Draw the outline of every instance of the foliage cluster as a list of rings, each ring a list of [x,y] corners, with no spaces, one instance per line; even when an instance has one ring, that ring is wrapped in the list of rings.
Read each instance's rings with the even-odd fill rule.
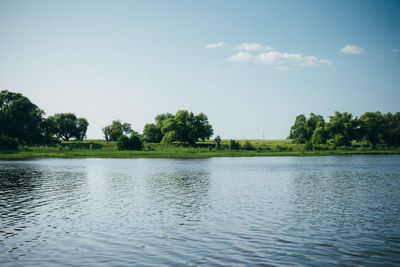
[[[311,113],[308,119],[304,114],[297,116],[295,122],[290,131],[289,138],[294,140],[295,143],[305,143],[305,150],[313,149],[314,145],[327,144],[328,148],[333,149],[340,147],[353,146],[362,141],[361,147],[396,146],[400,146],[400,111],[394,114],[390,113],[383,114],[379,112],[366,112],[358,118],[353,118],[352,113],[343,112],[345,113],[335,112],[334,116],[329,116],[329,122],[325,122],[322,116]]]
[[[119,137],[125,134],[129,134],[133,132],[132,131],[131,124],[127,123],[120,123],[122,122],[118,120],[114,120],[111,125],[105,126],[102,130],[104,134],[106,141],[117,141]]]
[[[142,150],[143,146],[143,142],[141,138],[137,133],[133,132],[132,133],[130,137],[130,138],[124,135],[119,136],[117,140],[117,146],[119,150]]]
[[[175,141],[184,142],[189,144],[193,144],[200,140],[205,140],[210,138],[213,134],[213,130],[211,125],[208,120],[207,116],[203,113],[196,115],[186,110],[178,110],[175,115],[168,113],[160,114],[155,117],[155,123],[146,124],[143,131],[143,136],[145,141],[155,143],[163,142],[164,143],[169,144]]]
[[[18,142],[16,138],[12,138],[6,135],[1,135],[0,138],[0,150],[13,150],[17,149],[18,145]]]
[[[0,91],[0,134],[2,137],[3,146],[11,146],[10,140],[16,139],[18,143],[23,144],[46,143],[55,141],[59,138],[66,140],[73,138],[77,140],[83,140],[86,136],[88,124],[87,120],[83,118],[78,118],[72,113],[63,113],[57,114],[44,119],[44,111],[34,104],[26,97],[19,93],[10,92],[6,90]]]

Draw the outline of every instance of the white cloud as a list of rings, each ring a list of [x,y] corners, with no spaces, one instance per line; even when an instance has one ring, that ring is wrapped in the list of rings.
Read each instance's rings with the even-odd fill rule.
[[[315,56],[304,56],[300,54],[290,53],[284,53],[277,51],[272,51],[255,55],[253,55],[247,52],[240,51],[240,52],[228,58],[228,61],[234,61],[239,62],[248,61],[259,62],[267,65],[276,66],[277,69],[284,70],[284,68],[289,68],[286,66],[304,67],[315,66],[319,66],[332,65],[331,61],[324,59],[319,58]]]
[[[362,48],[354,45],[347,45],[341,49],[340,50],[341,53],[352,54],[361,54],[365,52],[366,51]]]
[[[254,51],[266,51],[273,50],[273,46],[263,45],[259,43],[243,43],[241,44],[236,46],[233,48],[237,50]]]
[[[207,44],[205,48],[216,48],[226,46],[228,46],[228,44],[223,42],[219,42],[217,43]]]
[[[391,49],[390,51],[394,53],[398,53],[400,51],[397,49]]]
[[[251,55],[247,52],[240,51],[240,52],[228,58],[228,61],[249,61],[255,58]]]

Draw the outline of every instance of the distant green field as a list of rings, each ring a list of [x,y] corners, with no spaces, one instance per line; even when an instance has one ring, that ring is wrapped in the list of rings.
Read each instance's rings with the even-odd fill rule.
[[[107,142],[104,140],[87,140],[80,142],[75,141],[63,142],[56,144],[48,144],[23,146],[16,151],[0,151],[0,158],[4,159],[33,158],[116,158],[197,158],[220,157],[243,157],[266,156],[312,156],[335,155],[364,154],[400,154],[400,148],[391,148],[367,149],[356,147],[346,147],[330,150],[325,146],[320,146],[315,150],[305,150],[303,144],[295,144],[290,140],[238,140],[242,148],[248,141],[251,145],[253,150],[229,150],[229,140],[222,140],[220,149],[215,149],[215,142],[212,140],[197,143],[195,147],[191,147],[185,144],[180,143],[166,144],[159,144],[153,143],[145,144],[143,151],[122,151],[118,150],[115,142]]]

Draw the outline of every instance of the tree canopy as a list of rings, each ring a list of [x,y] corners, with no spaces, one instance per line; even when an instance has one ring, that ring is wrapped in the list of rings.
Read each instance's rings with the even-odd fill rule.
[[[170,143],[174,141],[186,142],[193,145],[196,141],[209,139],[213,134],[213,130],[211,125],[208,120],[207,116],[203,113],[200,113],[196,115],[186,110],[178,110],[174,116],[170,113],[158,114],[155,119],[155,123],[146,124],[143,133],[144,139],[149,142],[157,142]]]
[[[16,138],[19,143],[36,143],[51,142],[59,138],[66,140],[73,138],[79,140],[83,140],[86,136],[86,132],[89,124],[85,118],[78,118],[72,113],[62,113],[56,114],[47,118],[44,118],[44,111],[40,109],[26,97],[19,93],[10,92],[6,90],[0,91],[0,134],[4,140],[8,140],[7,137]]]
[[[67,141],[71,138],[75,138],[76,140],[81,141],[86,137],[86,133],[88,125],[89,125],[88,121],[84,118],[77,118],[75,114],[71,113],[59,113],[49,117],[45,122],[46,125],[51,133],[51,130],[55,135],[65,141]]]
[[[294,142],[299,143],[311,142],[313,144],[327,144],[334,147],[341,146],[349,146],[353,140],[370,142],[373,146],[380,144],[392,146],[400,146],[400,111],[394,114],[390,113],[383,114],[379,112],[366,112],[358,118],[353,118],[352,113],[343,112],[343,113],[336,111],[334,115],[329,117],[329,122],[324,122],[322,116],[311,113],[308,119],[302,114],[296,117],[295,122],[290,131],[289,138],[294,140]]]
[[[130,134],[132,131],[131,124],[127,123],[121,123],[121,121],[119,120],[115,120],[110,124],[112,125],[105,126],[102,130],[105,137],[106,141],[117,141],[119,137],[126,134]]]
[[[3,135],[18,139],[19,142],[26,142],[30,143],[39,142],[41,139],[41,125],[44,112],[34,104],[26,97],[19,93],[15,93],[4,90],[0,92],[0,135]]]

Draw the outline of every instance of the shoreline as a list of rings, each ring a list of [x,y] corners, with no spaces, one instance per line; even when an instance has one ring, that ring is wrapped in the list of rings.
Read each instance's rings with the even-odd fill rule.
[[[313,151],[286,151],[276,152],[238,151],[216,151],[186,152],[158,151],[80,151],[78,150],[54,152],[30,151],[26,151],[0,152],[0,159],[24,159],[47,158],[128,158],[166,158],[187,159],[225,157],[295,157],[330,156],[363,155],[400,155],[400,149],[395,149],[391,150],[367,150],[363,151],[359,150],[347,150]]]

